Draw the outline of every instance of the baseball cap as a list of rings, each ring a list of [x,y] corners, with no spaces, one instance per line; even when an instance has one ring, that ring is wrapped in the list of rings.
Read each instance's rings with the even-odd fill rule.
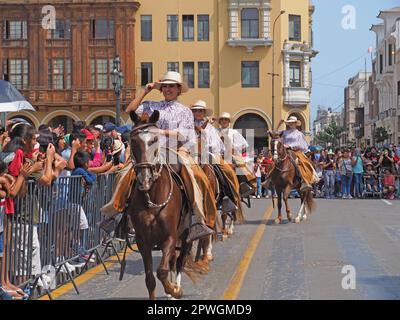
[[[108,123],[106,123],[103,127],[104,132],[107,132],[105,133],[112,131],[116,129],[116,125],[110,122]]]
[[[83,132],[86,136],[86,139],[89,140],[94,140],[94,137],[90,131],[86,129],[82,129],[81,132],[82,134]]]

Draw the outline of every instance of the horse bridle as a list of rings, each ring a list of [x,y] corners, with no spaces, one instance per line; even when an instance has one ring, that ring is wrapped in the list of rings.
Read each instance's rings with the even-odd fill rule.
[[[273,158],[275,163],[281,163],[287,159],[288,158],[288,154],[285,148],[284,149],[285,154],[284,158],[280,158],[278,152],[278,143],[280,142],[279,139],[272,139],[270,143],[274,145],[273,152]],[[288,170],[289,169],[282,169],[275,165],[275,168],[279,171],[284,172]]]
[[[131,157],[133,164],[133,169],[137,172],[136,168],[143,169],[149,168],[151,172],[151,180],[153,185],[161,175],[163,168],[166,167],[169,175],[170,183],[170,190],[167,198],[164,202],[160,204],[156,204],[152,202],[149,193],[146,191],[144,191],[147,203],[150,208],[160,209],[164,207],[168,204],[171,199],[173,191],[173,181],[171,173],[168,169],[165,162],[163,158],[160,154],[160,146],[158,146],[157,153],[154,159],[154,162],[136,162],[133,152],[133,148],[131,148]],[[147,123],[134,128],[131,133],[131,137],[142,133],[149,133],[151,127],[159,128],[155,124],[151,124]],[[159,164],[159,170],[156,169]]]

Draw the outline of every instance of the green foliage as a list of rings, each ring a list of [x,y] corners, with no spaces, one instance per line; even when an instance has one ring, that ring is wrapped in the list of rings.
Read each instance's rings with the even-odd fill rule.
[[[384,127],[377,127],[375,133],[375,139],[377,143],[381,143],[388,139],[388,133]]]
[[[318,133],[315,137],[314,140],[314,144],[319,145],[321,145],[326,148],[329,141],[332,145],[334,147],[339,145],[339,140],[341,135],[345,128],[338,126],[336,122],[332,121],[323,131]]]

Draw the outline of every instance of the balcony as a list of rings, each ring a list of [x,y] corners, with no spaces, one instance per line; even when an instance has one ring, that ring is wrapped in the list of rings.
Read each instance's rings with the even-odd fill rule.
[[[308,88],[296,87],[285,87],[284,90],[284,102],[286,105],[297,106],[304,106],[310,103],[310,89]]]
[[[225,42],[231,47],[238,47],[243,46],[241,47],[246,47],[248,53],[252,53],[254,51],[254,47],[261,46],[265,47],[273,45],[272,44],[272,40],[268,38],[255,38],[257,39],[249,38],[235,38],[233,39],[229,39]]]

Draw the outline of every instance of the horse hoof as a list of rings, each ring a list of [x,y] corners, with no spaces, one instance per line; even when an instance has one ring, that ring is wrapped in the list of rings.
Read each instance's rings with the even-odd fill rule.
[[[213,260],[213,255],[211,254],[207,254],[207,258],[209,261],[213,261],[214,259]]]
[[[291,214],[290,214],[287,215],[287,219],[290,223],[293,219]]]
[[[295,223],[300,223],[300,218],[297,217],[295,220]]]
[[[302,219],[303,221],[307,220],[307,215],[304,215]]]
[[[181,287],[179,287],[175,286],[172,293],[171,294],[172,298],[177,299],[181,299],[183,295],[183,291]]]
[[[280,224],[281,223],[281,219],[279,218],[277,218],[274,220],[275,224]]]

